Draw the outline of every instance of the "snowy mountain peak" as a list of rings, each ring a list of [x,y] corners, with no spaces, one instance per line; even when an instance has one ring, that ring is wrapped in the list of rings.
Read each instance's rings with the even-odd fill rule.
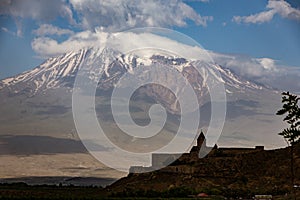
[[[103,79],[99,81],[100,85],[106,83],[110,82],[107,87],[110,87],[120,76],[126,72],[132,73],[134,68],[142,65],[149,66],[154,63],[158,63],[171,66],[175,68],[182,73],[195,73],[195,70],[189,69],[193,66],[197,65],[197,61],[191,61],[181,58],[155,54],[150,57],[141,57],[134,54],[135,53],[123,54],[118,51],[108,48],[101,49],[99,48],[89,48],[74,52],[70,52],[58,57],[50,58],[36,68],[16,76],[5,79],[0,82],[0,90],[6,90],[12,93],[29,93],[33,95],[39,92],[43,92],[49,89],[62,88],[62,87],[71,89],[75,80],[76,74],[80,66],[83,61],[88,64],[99,63],[103,64],[97,69],[90,70],[90,79],[97,81],[100,73]],[[210,74],[214,74],[214,70],[216,70],[221,74],[222,78],[220,81],[224,82],[227,88],[227,93],[232,93],[232,90],[243,90],[243,88],[254,89],[262,89],[262,87],[248,81],[244,80],[236,75],[228,69],[226,69],[219,65],[216,64],[209,67]],[[198,83],[204,87],[205,77],[202,77],[202,84]]]

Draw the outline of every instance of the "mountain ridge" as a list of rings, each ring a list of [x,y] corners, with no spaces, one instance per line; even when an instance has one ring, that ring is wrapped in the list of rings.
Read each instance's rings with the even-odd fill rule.
[[[141,58],[133,54],[123,54],[119,52],[105,48],[101,50],[97,48],[87,48],[74,52],[72,51],[61,56],[50,58],[45,61],[41,64],[33,69],[11,77],[0,80],[0,90],[7,89],[13,93],[18,93],[23,90],[28,89],[33,94],[37,93],[40,90],[46,90],[52,88],[62,87],[64,86],[71,87],[81,62],[86,59],[88,59],[92,61],[97,59],[100,56],[109,58],[103,61],[104,66],[99,67],[99,71],[93,73],[105,73],[106,78],[110,78],[109,71],[111,67],[111,63],[117,61],[127,72],[131,72],[133,68],[139,65],[148,65],[157,61],[161,63],[171,65],[180,72],[187,66],[196,63],[192,61],[188,61],[183,58],[170,58],[159,55],[153,55],[149,58]],[[238,84],[257,89],[262,89],[267,87],[258,85],[238,76],[232,71],[219,65],[215,64],[212,66],[221,73],[222,77],[228,85],[238,88]],[[24,84],[23,89],[20,85]],[[111,60],[112,57],[116,60]]]

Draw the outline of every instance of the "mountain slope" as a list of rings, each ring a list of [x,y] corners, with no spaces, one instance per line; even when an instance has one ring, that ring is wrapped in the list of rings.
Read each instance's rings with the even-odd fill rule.
[[[79,68],[84,67],[87,72],[89,80],[98,83],[96,99],[97,113],[100,119],[112,124],[110,109],[107,105],[114,85],[126,71],[132,74],[133,68],[155,64],[164,65],[175,69],[189,81],[197,95],[201,109],[201,126],[206,128],[209,123],[211,111],[206,81],[208,76],[214,76],[217,71],[223,79],[219,81],[224,83],[227,95],[227,116],[222,136],[220,142],[227,145],[242,146],[251,146],[255,143],[267,144],[271,147],[285,145],[278,136],[270,138],[268,134],[276,132],[282,128],[281,119],[273,115],[280,106],[280,97],[279,93],[263,86],[258,85],[237,75],[233,72],[217,64],[209,64],[206,71],[198,73],[193,66],[203,65],[201,61],[156,54],[141,57],[133,53],[124,54],[114,49],[107,49],[89,48],[48,59],[42,64],[34,69],[4,80],[0,81],[0,110],[3,114],[0,118],[0,134],[28,134],[62,137],[72,137],[76,139],[76,132],[72,116],[72,102],[71,98],[74,81]],[[170,128],[174,133],[178,117],[178,106],[173,103],[177,101],[173,93],[159,85],[144,86],[140,91],[139,100],[148,101],[145,105],[136,104],[136,108],[138,117],[143,112],[141,124],[147,124],[148,116],[148,104],[159,103],[165,106],[173,118]],[[170,84],[178,87],[176,77],[162,72],[156,76],[166,78]],[[102,63],[94,69],[87,63]],[[86,66],[80,65],[87,62]],[[135,74],[136,77],[143,74]]]

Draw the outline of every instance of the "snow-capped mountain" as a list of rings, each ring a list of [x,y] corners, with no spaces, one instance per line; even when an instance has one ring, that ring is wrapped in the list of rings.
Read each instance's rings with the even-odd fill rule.
[[[0,86],[2,90],[6,89],[14,93],[28,92],[33,94],[39,91],[65,86],[68,86],[67,80],[75,76],[81,61],[84,58],[85,52],[84,50],[77,52],[71,52],[59,57],[54,58],[50,58],[40,65],[32,70],[28,71],[16,76],[5,79],[0,82],[2,86]]]
[[[83,66],[87,73],[88,80],[98,83],[95,100],[97,106],[96,111],[101,119],[105,122],[110,132],[117,133],[116,129],[112,128],[109,101],[109,96],[113,88],[122,75],[128,72],[136,76],[143,76],[135,72],[135,68],[151,66],[153,64],[165,65],[176,70],[187,79],[197,95],[201,112],[201,126],[206,127],[209,123],[211,111],[207,86],[207,77],[216,76],[216,80],[224,83],[227,96],[227,115],[224,129],[225,137],[223,144],[236,146],[240,144],[244,146],[256,144],[262,138],[268,137],[265,133],[277,133],[282,127],[281,119],[274,114],[280,106],[280,94],[269,88],[254,83],[215,63],[207,64],[206,70],[199,73],[194,66],[203,65],[202,61],[158,54],[143,56],[132,53],[124,54],[116,50],[108,49],[88,48],[75,52],[71,52],[47,60],[36,68],[18,75],[0,81],[0,123],[0,134],[19,134],[42,135],[60,137],[74,137],[76,131],[72,115],[72,92],[76,75]],[[137,120],[143,124],[147,124],[147,104],[159,103],[163,105],[172,116],[168,131],[172,131],[176,125],[178,119],[176,116],[178,108],[174,94],[167,89],[159,85],[148,85],[139,90],[138,97],[146,100],[146,104],[141,105],[139,100],[135,101],[134,108],[138,117],[143,117]],[[157,78],[163,78],[171,84],[180,87],[176,78],[165,71],[157,74]],[[273,143],[269,141],[271,147],[276,142],[276,146],[281,145],[279,139],[275,138]],[[215,75],[217,71],[222,78]],[[147,70],[142,73],[147,74]]]
[[[159,63],[173,67],[180,72],[188,79],[191,84],[192,82],[195,90],[203,89],[205,78],[203,73],[199,76],[193,66],[197,65],[197,61],[189,61],[183,58],[170,57],[159,55],[154,55],[150,57],[142,58],[132,54],[127,54],[125,55],[117,51],[110,49],[104,49],[90,48],[74,52],[70,52],[58,57],[51,58],[32,70],[23,73],[0,81],[0,91],[5,91],[16,94],[25,94],[32,96],[41,92],[45,92],[50,89],[61,88],[65,88],[72,89],[76,74],[82,62],[88,63],[99,62],[104,65],[89,72],[89,78],[92,80],[97,81],[100,74],[99,87],[109,89],[118,79],[122,75],[127,72],[131,72],[133,68],[137,67],[141,65],[148,66],[154,63]],[[257,90],[263,89],[263,87],[239,77],[231,71],[217,64],[211,64],[210,67],[209,72],[213,74],[215,70],[219,72],[225,84],[227,93],[231,93],[237,90],[244,91],[248,89]]]

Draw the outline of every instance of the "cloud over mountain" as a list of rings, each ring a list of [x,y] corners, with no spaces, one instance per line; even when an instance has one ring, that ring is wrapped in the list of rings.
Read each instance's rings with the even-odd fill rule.
[[[56,56],[72,51],[77,51],[80,49],[95,46],[104,47],[107,43],[108,38],[113,48],[116,48],[122,52],[127,52],[131,50],[127,47],[134,47],[138,48],[145,47],[155,47],[156,44],[162,44],[170,49],[176,49],[181,52],[180,56],[193,59],[201,59],[208,62],[212,61],[234,71],[236,74],[254,82],[271,86],[278,89],[285,90],[300,91],[300,84],[298,80],[300,76],[300,72],[299,68],[282,66],[278,61],[270,58],[253,58],[241,55],[230,55],[218,53],[210,51],[206,51],[199,46],[190,46],[168,38],[150,33],[137,33],[129,32],[109,33],[99,30],[95,32],[89,31],[84,31],[73,35],[63,42],[59,42],[48,37],[40,37],[33,40],[32,47],[37,54],[45,58]]]
[[[214,61],[223,66],[232,70],[239,75],[257,83],[263,84],[281,90],[288,90],[296,92],[300,92],[300,81],[299,83],[300,72],[299,67],[290,67],[281,65],[279,62],[270,58],[252,58],[247,56],[239,55],[230,55],[215,53],[211,52],[212,58],[213,56]]]

